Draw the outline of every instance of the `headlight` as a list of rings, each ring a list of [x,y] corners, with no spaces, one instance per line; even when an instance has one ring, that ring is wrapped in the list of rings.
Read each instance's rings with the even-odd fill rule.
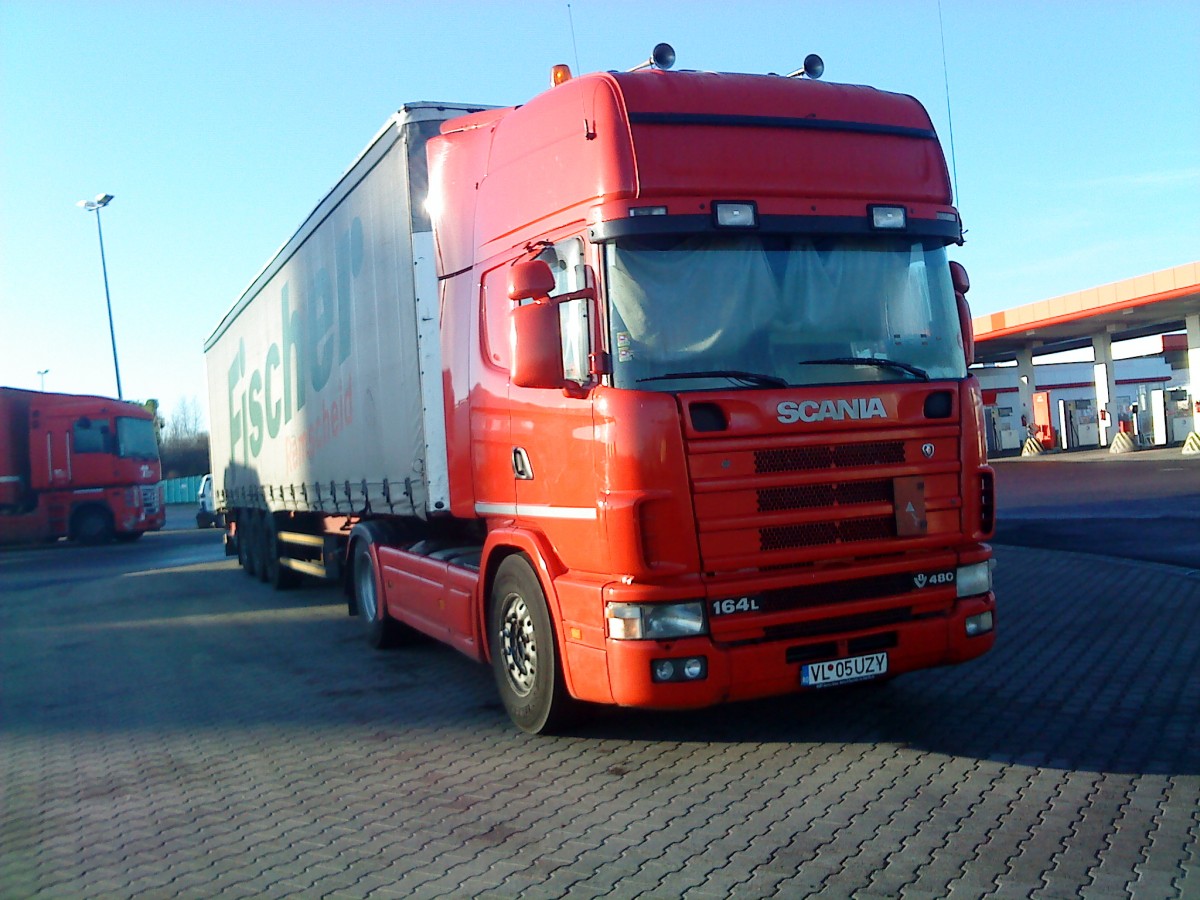
[[[608,603],[605,610],[608,636],[615,640],[661,640],[705,634],[706,629],[702,602],[646,604]]]
[[[991,590],[992,585],[991,574],[991,560],[980,563],[959,567],[956,574],[957,597],[960,598],[984,594]]]

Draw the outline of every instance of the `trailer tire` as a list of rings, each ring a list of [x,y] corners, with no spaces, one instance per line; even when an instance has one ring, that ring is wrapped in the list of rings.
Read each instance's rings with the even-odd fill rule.
[[[244,511],[240,511],[235,516],[234,521],[236,526],[233,538],[236,545],[236,553],[239,566],[249,575],[247,552],[246,530],[247,524],[247,517]]]
[[[276,590],[286,590],[296,586],[299,574],[281,563],[278,536],[278,528],[273,515],[269,513],[264,517],[263,538],[263,546],[264,550],[263,563],[264,570],[262,578]]]
[[[244,554],[244,568],[247,575],[258,578],[261,564],[260,533],[260,518],[257,511],[251,510],[246,512],[244,519],[245,530],[239,529],[239,548]]]
[[[512,721],[525,732],[533,734],[554,733],[570,723],[577,712],[577,705],[566,689],[558,648],[544,593],[534,570],[523,555],[512,555],[501,562],[492,587],[488,618],[491,662],[500,697]]]
[[[370,542],[362,539],[355,544],[352,566],[352,589],[358,617],[364,623],[368,645],[376,649],[388,649],[405,643],[410,630],[388,614],[380,591],[376,567],[370,551]]]
[[[114,539],[115,529],[112,515],[107,509],[97,506],[87,506],[77,511],[72,518],[71,529],[71,537],[81,544],[93,546],[108,543]]]
[[[260,582],[267,583],[270,578],[271,528],[271,513],[265,511],[256,516],[255,541],[254,545],[256,560],[256,574]]]

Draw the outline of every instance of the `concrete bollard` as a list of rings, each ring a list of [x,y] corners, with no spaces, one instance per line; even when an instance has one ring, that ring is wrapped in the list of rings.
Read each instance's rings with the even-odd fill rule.
[[[1135,452],[1138,448],[1130,434],[1125,432],[1118,432],[1115,436],[1109,448],[1109,452],[1113,454]]]

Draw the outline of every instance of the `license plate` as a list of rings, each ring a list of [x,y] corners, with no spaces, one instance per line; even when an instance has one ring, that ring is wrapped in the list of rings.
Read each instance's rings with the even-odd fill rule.
[[[888,653],[881,652],[861,656],[804,665],[801,669],[801,685],[812,687],[820,687],[875,678],[888,672]]]

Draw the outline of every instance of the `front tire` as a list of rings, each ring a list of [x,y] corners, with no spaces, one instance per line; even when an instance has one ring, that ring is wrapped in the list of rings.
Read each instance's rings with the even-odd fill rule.
[[[108,543],[114,539],[115,530],[112,515],[105,509],[93,506],[85,508],[76,513],[72,525],[72,537],[81,544],[92,546]]]
[[[492,589],[489,610],[489,637],[492,667],[501,699],[512,721],[525,732],[533,734],[552,733],[568,724],[574,718],[576,703],[566,690],[560,659],[544,593],[533,569],[525,557],[514,554],[500,564]]]

